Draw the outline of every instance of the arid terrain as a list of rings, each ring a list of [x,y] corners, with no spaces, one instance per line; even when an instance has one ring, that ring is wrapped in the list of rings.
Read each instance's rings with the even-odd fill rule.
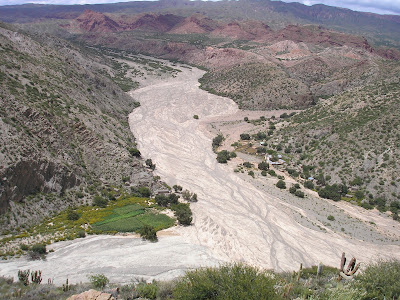
[[[180,67],[181,71],[175,78],[159,81],[131,93],[132,97],[142,104],[128,116],[131,129],[137,139],[138,146],[143,155],[152,158],[157,167],[155,172],[170,185],[177,184],[187,187],[198,194],[199,201],[191,205],[194,213],[193,225],[188,227],[178,226],[159,233],[160,243],[143,242],[136,236],[94,236],[79,240],[59,243],[49,246],[56,251],[48,255],[47,260],[30,262],[19,259],[1,262],[1,275],[15,276],[17,270],[23,268],[40,269],[44,271],[44,279],[53,278],[60,284],[68,277],[72,282],[84,281],[87,274],[98,272],[104,273],[114,282],[127,282],[130,275],[147,279],[169,279],[181,275],[186,268],[218,264],[224,261],[242,261],[252,265],[279,270],[296,270],[302,262],[306,266],[322,263],[336,267],[343,251],[358,258],[361,262],[366,263],[379,258],[400,258],[399,223],[376,211],[366,212],[361,208],[320,199],[312,192],[307,192],[306,198],[300,199],[273,186],[277,179],[258,176],[254,179],[246,174],[233,172],[234,164],[242,162],[238,157],[228,165],[218,164],[211,146],[211,140],[215,133],[208,130],[217,119],[227,122],[242,121],[242,115],[238,112],[237,105],[231,100],[210,94],[198,88],[198,79],[204,72],[192,67]],[[328,225],[327,215],[333,215],[336,219]],[[235,132],[227,125],[223,134]],[[198,120],[193,118],[194,113],[200,116]]]
[[[361,277],[374,262],[400,267],[400,110],[400,18],[396,16],[363,13],[321,5],[308,6],[269,0],[210,1],[164,0],[94,5],[58,6],[38,5],[0,6],[0,259],[0,293],[8,296],[45,290],[6,279],[11,276],[16,281],[20,270],[42,270],[43,284],[49,280],[62,298],[66,296],[63,283],[77,284],[74,291],[89,286],[90,274],[104,275],[113,284],[124,284],[129,298],[154,298],[135,294],[133,282],[157,280],[152,284],[141,284],[147,288],[169,286],[169,293],[190,286],[183,283],[188,270],[237,263],[275,272],[271,290],[284,298],[302,298],[335,299],[335,293],[365,294],[368,288],[354,288],[352,281],[337,283],[342,252],[361,263]],[[323,264],[326,271],[322,280],[315,274],[318,264]],[[386,275],[364,281],[372,284],[386,277],[399,277],[385,271]]]

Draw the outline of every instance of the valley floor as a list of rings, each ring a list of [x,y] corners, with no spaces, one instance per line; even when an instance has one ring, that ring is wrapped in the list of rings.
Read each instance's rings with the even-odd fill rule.
[[[128,282],[135,277],[143,277],[147,279],[169,279],[181,275],[184,269],[193,267],[213,265],[226,261],[241,261],[264,268],[272,268],[278,271],[297,270],[301,262],[305,266],[315,265],[321,262],[326,265],[339,266],[342,251],[364,263],[379,258],[400,258],[400,224],[377,212],[365,211],[360,208],[319,199],[314,192],[307,192],[307,198],[301,199],[275,187],[276,178],[258,176],[254,179],[244,173],[234,173],[233,168],[243,160],[239,157],[226,165],[218,164],[211,147],[211,141],[219,129],[227,135],[230,129],[214,123],[222,119],[228,122],[244,120],[235,103],[229,99],[213,95],[199,89],[198,79],[204,72],[194,68],[183,68],[177,77],[160,81],[131,93],[133,98],[142,104],[129,115],[129,122],[143,157],[152,159],[156,166],[155,173],[170,185],[178,184],[198,194],[199,202],[191,204],[194,215],[193,225],[188,227],[177,226],[161,233],[160,241],[155,244],[141,241],[138,237],[94,236],[53,245],[55,252],[49,254],[46,261],[29,262],[21,259],[0,262],[0,275],[15,276],[18,269],[42,269],[45,282],[49,278],[57,278],[54,283],[61,284],[67,277],[74,282],[85,281],[87,273],[103,273],[114,282]],[[333,215],[336,221],[328,222],[327,215]],[[192,115],[199,115],[199,120],[194,119]]]

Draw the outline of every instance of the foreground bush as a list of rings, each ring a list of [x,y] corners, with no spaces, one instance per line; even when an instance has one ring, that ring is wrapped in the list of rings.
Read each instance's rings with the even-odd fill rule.
[[[205,268],[187,272],[185,276],[178,282],[174,290],[174,299],[190,300],[213,299],[246,299],[250,300],[273,299],[280,299],[274,290],[274,286],[276,282],[274,274],[261,271],[255,268],[241,264],[234,264],[232,265],[225,265],[218,268]]]
[[[92,275],[88,276],[89,279],[92,284],[95,288],[102,289],[109,283],[109,279],[103,274],[94,274],[96,275]]]
[[[400,299],[400,261],[392,261],[381,261],[374,264],[368,265],[364,272],[359,275],[355,277],[355,287],[362,291],[365,291],[366,293],[361,299]]]

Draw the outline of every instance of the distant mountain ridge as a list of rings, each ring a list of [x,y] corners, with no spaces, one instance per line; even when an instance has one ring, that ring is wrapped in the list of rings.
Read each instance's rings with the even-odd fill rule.
[[[207,34],[240,40],[252,40],[264,42],[274,42],[288,40],[296,42],[303,42],[327,46],[342,46],[346,45],[352,47],[361,48],[389,59],[400,59],[400,52],[392,49],[391,50],[373,48],[369,43],[365,37],[363,37],[332,31],[320,26],[316,27],[311,26],[289,25],[280,30],[274,31],[266,24],[260,21],[255,21],[247,20],[230,22],[214,20],[199,14],[195,14],[185,18],[171,14],[165,14],[147,13],[136,15],[124,16],[110,16],[89,10],[85,10],[82,14],[68,24],[62,26],[63,28],[81,33],[93,32],[96,33],[105,33],[125,31],[140,30],[163,33],[186,34]]]
[[[0,7],[0,21],[23,23],[47,19],[75,19],[87,9],[103,13],[128,14],[136,14],[152,12],[174,14],[183,17],[188,17],[196,13],[200,13],[212,19],[229,20],[241,20],[252,19],[264,22],[274,28],[282,28],[289,24],[312,24],[323,25],[329,28],[341,31],[365,36],[376,44],[400,47],[400,16],[394,15],[381,15],[354,11],[342,8],[328,6],[321,4],[309,6],[298,3],[287,3],[279,1],[262,0],[216,1],[217,2],[165,0],[161,1],[138,1],[109,4],[81,5],[34,5],[30,4],[15,6],[6,6]]]

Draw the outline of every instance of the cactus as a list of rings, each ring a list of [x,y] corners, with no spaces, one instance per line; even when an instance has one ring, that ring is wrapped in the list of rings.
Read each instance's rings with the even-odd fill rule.
[[[320,277],[322,275],[323,267],[322,263],[319,263],[317,269],[317,277]]]
[[[339,281],[341,278],[348,279],[352,279],[354,274],[356,273],[360,265],[360,263],[356,264],[356,258],[354,257],[351,259],[345,271],[345,269],[346,259],[345,254],[343,251],[340,266]]]
[[[21,282],[26,286],[30,285],[29,284],[29,277],[30,271],[29,269],[27,270],[19,270],[18,273],[18,278],[20,282]]]
[[[303,268],[302,264],[301,262],[297,277],[297,281],[299,281],[301,277],[302,271],[302,266]]]
[[[66,284],[64,285],[63,283],[62,288],[64,292],[65,292],[69,291],[70,287],[68,281],[68,277],[66,280]]]
[[[32,271],[31,275],[31,279],[32,283],[40,284],[42,280],[42,271],[38,270],[40,271]]]

